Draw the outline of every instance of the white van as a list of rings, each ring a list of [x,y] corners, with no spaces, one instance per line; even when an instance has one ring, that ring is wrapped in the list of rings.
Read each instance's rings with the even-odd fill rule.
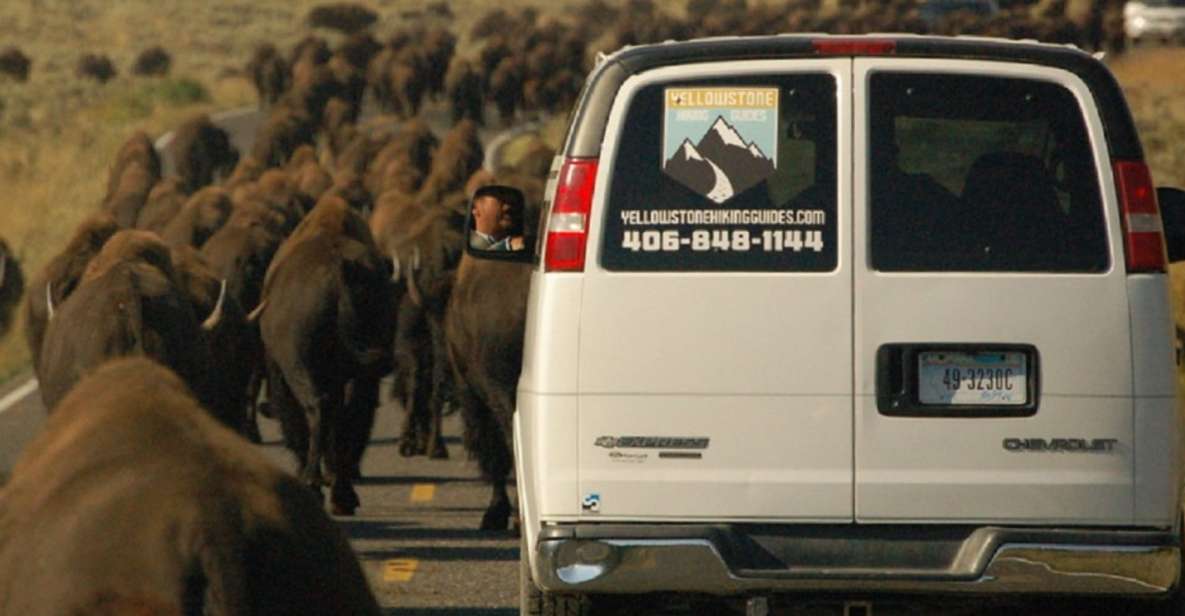
[[[1113,77],[1100,61],[1073,47],[966,37],[798,36],[705,39],[628,48],[605,58],[589,77],[548,186],[535,258],[514,427],[517,484],[524,539],[523,614],[597,613],[598,595],[689,592],[735,600],[753,615],[805,593],[827,592],[856,614],[887,594],[1103,595],[1152,598],[1148,609],[1171,609],[1181,571],[1180,422],[1164,238],[1156,195],[1129,110]]]

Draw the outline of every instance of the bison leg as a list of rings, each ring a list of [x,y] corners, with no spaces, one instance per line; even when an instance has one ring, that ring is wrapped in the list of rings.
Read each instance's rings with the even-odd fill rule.
[[[505,530],[509,528],[509,520],[511,512],[511,506],[507,489],[507,478],[491,481],[491,498],[486,510],[483,515],[481,526],[481,530]]]
[[[465,425],[464,441],[466,449],[476,456],[482,475],[491,485],[491,499],[481,521],[481,530],[504,530],[508,528],[511,508],[506,486],[513,463],[512,455],[505,432],[489,406],[477,396],[463,380],[458,378],[456,383]]]
[[[442,323],[435,319],[429,319],[429,325],[432,342],[432,397],[426,409],[428,426],[426,433],[426,446],[430,459],[448,459],[449,455],[443,437],[442,421],[445,392],[451,372],[445,346],[446,342]]]
[[[273,363],[269,362],[267,369],[268,377],[268,394],[274,415],[280,420],[281,430],[287,447],[301,462],[309,448],[309,427],[303,410],[288,387],[279,368]]]
[[[369,372],[352,381],[348,394],[343,421],[343,429],[338,440],[344,460],[343,465],[351,480],[361,479],[360,463],[369,442],[374,423],[375,413],[379,400],[380,375]]]
[[[400,399],[405,415],[400,441],[400,456],[409,457],[426,453],[425,437],[421,415],[426,404],[428,389],[424,374],[425,370],[422,350],[424,346],[425,328],[423,309],[406,298],[399,309],[398,315],[394,355],[397,376],[395,396]]]

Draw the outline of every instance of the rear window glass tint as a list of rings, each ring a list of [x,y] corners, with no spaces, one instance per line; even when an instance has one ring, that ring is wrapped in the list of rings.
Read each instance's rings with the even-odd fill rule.
[[[624,271],[830,271],[836,267],[836,81],[828,74],[778,74],[657,84],[639,89],[631,102],[614,159],[599,260],[606,269]]]
[[[1078,102],[1071,92],[1056,84],[1034,80],[976,76],[905,73],[875,73],[870,80],[869,171],[871,267],[884,271],[1004,271],[1099,272],[1109,268],[1109,255],[1095,162]]]

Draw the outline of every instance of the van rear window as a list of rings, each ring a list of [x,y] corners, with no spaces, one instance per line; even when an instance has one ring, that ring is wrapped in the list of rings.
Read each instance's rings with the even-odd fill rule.
[[[828,74],[779,74],[658,84],[639,89],[630,105],[614,159],[601,250],[601,266],[614,271],[830,271],[836,267],[836,81]]]
[[[1110,266],[1096,165],[1079,105],[1073,94],[1058,84],[1035,80],[980,76],[884,72],[871,75],[869,130],[870,255],[872,268],[884,271],[954,271],[1101,272]]]

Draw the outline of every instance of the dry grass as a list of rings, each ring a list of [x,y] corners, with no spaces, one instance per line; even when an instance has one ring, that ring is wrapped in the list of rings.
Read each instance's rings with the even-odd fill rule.
[[[1111,67],[1124,89],[1136,120],[1155,181],[1159,185],[1169,185],[1185,188],[1185,74],[1181,73],[1185,65],[1185,48],[1142,49],[1114,60]]]
[[[254,104],[255,97],[241,70],[256,45],[267,40],[285,50],[310,31],[304,20],[310,10],[325,0],[60,0],[7,0],[0,3],[0,48],[14,44],[33,60],[29,82],[22,84],[0,77],[0,184],[3,188],[0,230],[20,257],[27,274],[37,271],[79,220],[95,208],[103,190],[109,159],[129,133],[141,128],[157,136],[193,113]],[[1185,65],[1185,49],[1170,52],[1144,51],[1115,63],[1115,71],[1131,97],[1158,183],[1185,186],[1185,81],[1176,68]],[[445,23],[425,9],[435,0],[376,0],[361,2],[380,16],[372,30],[380,38],[400,27],[418,23]],[[120,76],[105,84],[79,80],[72,72],[79,55],[90,52],[104,54],[113,59]],[[17,322],[12,333],[0,339],[0,383],[24,369],[29,359]],[[168,78],[135,77],[130,69],[140,51],[156,45],[171,53],[173,62]],[[453,32],[464,33],[492,5],[476,0],[450,0]],[[558,12],[580,0],[515,0],[498,6],[536,6],[542,14]],[[337,33],[319,29],[318,33],[336,42]],[[550,128],[549,140],[558,141],[559,126]]]

